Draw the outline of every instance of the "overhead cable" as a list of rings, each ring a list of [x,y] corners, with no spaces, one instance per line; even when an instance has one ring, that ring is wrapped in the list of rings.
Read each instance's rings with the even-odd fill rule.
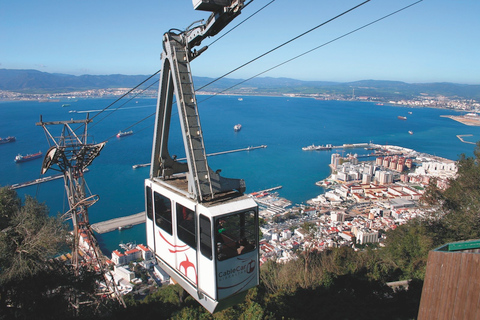
[[[327,24],[328,23],[333,21],[346,14],[371,1],[372,0],[367,0],[353,7],[334,17],[314,27],[295,37],[274,48],[251,60],[238,67],[223,75],[208,83],[197,90],[200,90],[208,86],[221,79],[234,72],[259,59],[269,54],[290,43],[317,29]]]
[[[90,119],[92,120],[98,116],[103,112],[105,111],[119,101],[143,84],[159,73],[161,70],[161,69],[159,70],[147,78],[139,84],[133,88],[131,89],[123,95],[106,107],[99,112],[94,116]]]
[[[270,68],[259,73],[230,87],[219,92],[199,102],[200,103],[210,99],[215,96],[219,94],[227,91],[248,81],[268,72],[305,55],[336,41],[354,33],[385,19],[400,12],[409,8],[423,1],[424,0],[420,0],[416,2],[406,6],[393,12],[375,20],[360,27],[331,40],[320,45],[305,52],[287,60]]]
[[[146,90],[148,89],[155,84],[159,82],[159,80],[156,80],[148,86],[137,93],[132,97],[116,108],[108,114],[106,115],[91,126],[89,127],[92,128],[97,124],[102,121],[116,111],[131,101]],[[109,106],[109,107],[113,105],[116,102],[120,100],[118,98],[117,101],[116,101]],[[122,98],[126,96],[129,93],[126,93],[126,94],[122,96]],[[135,89],[133,89],[128,92],[131,92]],[[104,110],[100,111],[103,112]],[[142,82],[143,83],[146,81]]]

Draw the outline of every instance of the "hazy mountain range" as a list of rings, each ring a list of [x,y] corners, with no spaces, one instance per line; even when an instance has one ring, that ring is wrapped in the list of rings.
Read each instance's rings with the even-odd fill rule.
[[[420,83],[414,84],[397,81],[373,80],[364,80],[352,82],[305,81],[286,78],[255,78],[242,83],[242,79],[223,78],[202,89],[202,91],[220,91],[234,87],[229,92],[248,94],[283,94],[287,93],[304,94],[318,93],[323,94],[331,94],[379,97],[386,99],[406,99],[421,95],[441,95],[452,98],[456,97],[466,99],[480,100],[480,85],[473,85],[449,83]],[[49,93],[81,91],[92,89],[121,88],[130,88],[134,87],[146,79],[149,75],[85,75],[77,76],[65,74],[49,73],[33,70],[0,69],[0,90],[24,93]],[[203,77],[194,77],[195,88],[200,88],[216,79]],[[157,85],[153,85],[150,89],[158,89]],[[157,75],[153,79],[158,79]]]

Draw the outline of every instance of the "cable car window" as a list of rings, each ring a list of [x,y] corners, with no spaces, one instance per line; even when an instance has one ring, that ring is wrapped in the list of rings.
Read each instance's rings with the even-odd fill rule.
[[[209,218],[205,217],[204,215],[200,215],[199,219],[200,231],[200,250],[202,254],[206,257],[211,260],[212,258],[212,247],[211,243],[212,239],[211,234],[211,224]]]
[[[178,238],[192,248],[196,250],[196,237],[195,216],[194,211],[187,208],[178,203],[176,204],[177,222],[177,228]]]
[[[146,189],[146,205],[147,217],[151,220],[153,220],[153,209],[152,194],[151,187],[147,186]]]
[[[215,226],[216,226],[216,239],[218,260],[223,260],[249,252],[253,250],[257,247],[257,233],[256,214],[253,210],[251,211],[243,212],[228,216],[217,218]]]
[[[157,226],[168,232],[171,236],[172,232],[172,223],[171,202],[168,198],[156,192],[154,193],[155,215],[155,222]]]

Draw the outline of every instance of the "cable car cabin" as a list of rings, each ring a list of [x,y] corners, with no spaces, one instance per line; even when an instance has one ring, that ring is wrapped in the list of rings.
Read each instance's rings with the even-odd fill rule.
[[[232,191],[219,195],[212,201],[200,203],[188,197],[186,176],[182,174],[167,180],[156,178],[145,180],[146,204],[146,223],[147,245],[154,252],[160,266],[193,297],[211,313],[218,311],[243,301],[248,289],[259,284],[258,207],[254,200],[236,191]]]

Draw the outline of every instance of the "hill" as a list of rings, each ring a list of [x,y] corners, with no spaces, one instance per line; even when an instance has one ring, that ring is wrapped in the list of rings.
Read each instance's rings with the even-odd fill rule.
[[[349,96],[367,96],[381,98],[385,100],[394,99],[408,99],[420,96],[436,96],[441,95],[450,98],[471,99],[480,100],[480,85],[473,85],[449,83],[421,83],[413,84],[397,81],[373,80],[364,80],[352,82],[305,81],[287,78],[275,78],[267,77],[248,80],[225,78],[211,83],[216,79],[204,77],[194,77],[194,81],[197,88],[201,88],[211,82],[203,91],[217,92],[229,89],[229,93],[250,94],[325,94]],[[77,76],[65,74],[49,73],[33,70],[0,69],[0,90],[24,93],[51,93],[81,91],[95,89],[120,88],[131,88],[137,85],[148,77],[147,75],[85,75]]]
[[[41,72],[37,70],[28,70],[0,69],[0,90],[10,91],[22,93],[52,93],[61,92],[80,91],[94,89],[119,88],[127,88],[134,87],[147,77],[143,75],[135,75],[131,76],[125,75],[89,75],[75,76],[73,75]]]

